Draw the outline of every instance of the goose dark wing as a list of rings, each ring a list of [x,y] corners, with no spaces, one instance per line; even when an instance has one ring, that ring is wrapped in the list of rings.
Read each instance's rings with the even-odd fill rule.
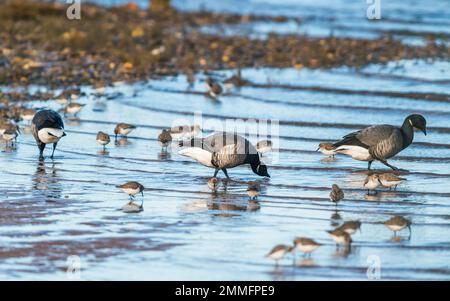
[[[61,117],[57,112],[50,110],[42,110],[35,114],[34,118],[33,116],[32,124],[34,124],[37,130],[38,131],[43,128],[49,127],[50,128],[56,128],[63,129],[64,125]]]
[[[362,130],[351,133],[344,136],[342,140],[334,144],[334,147],[338,147],[344,145],[350,145],[359,146],[363,147],[367,149],[376,145],[381,141],[388,139],[392,134],[394,130],[399,129],[395,127],[390,125],[377,125],[371,126],[366,128]]]

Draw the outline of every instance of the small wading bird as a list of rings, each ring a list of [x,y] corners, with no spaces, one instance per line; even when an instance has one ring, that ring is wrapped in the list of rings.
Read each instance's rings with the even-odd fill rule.
[[[208,77],[206,81],[206,86],[207,84],[209,94],[212,98],[217,99],[217,97],[221,94],[223,90],[220,84],[210,77]]]
[[[272,151],[272,141],[268,140],[261,140],[263,141],[259,141],[256,145],[257,152],[261,154],[261,157],[264,153]]]
[[[298,238],[296,238],[293,243],[294,243],[295,250],[296,249],[303,253],[303,254],[305,257],[308,253],[309,255],[313,252],[318,248],[322,245],[321,244],[316,242],[312,239],[308,238],[300,237]]]
[[[265,257],[275,260],[277,266],[278,265],[278,261],[283,258],[286,254],[292,252],[293,248],[292,246],[280,245],[278,245],[273,248],[272,249]]]
[[[351,133],[343,137],[343,139],[333,145],[336,152],[351,156],[354,160],[368,161],[368,169],[370,170],[372,162],[376,160],[389,167],[394,170],[399,169],[387,163],[387,159],[391,158],[407,147],[413,142],[414,134],[414,128],[421,130],[426,136],[426,119],[421,115],[417,114],[413,114],[406,117],[401,127],[397,127],[390,125],[377,125],[371,126],[359,131]]]
[[[392,173],[384,173],[379,175],[379,180],[382,186],[387,187],[388,187],[390,191],[392,188],[393,186],[395,191],[396,190],[398,185],[404,180],[406,180],[406,178],[402,178]]]
[[[117,141],[117,136],[120,135],[126,138],[129,133],[136,129],[136,126],[130,124],[124,123],[118,123],[115,128],[114,130],[115,138]]]
[[[135,195],[139,193],[141,193],[142,197],[144,196],[143,193],[144,189],[145,189],[143,185],[135,181],[131,181],[121,185],[118,185],[117,188],[119,188],[124,192],[129,195],[130,201],[132,201],[133,200]]]
[[[337,228],[338,230],[342,230],[346,232],[350,235],[353,235],[358,230],[362,231],[361,230],[361,222],[359,221],[348,221],[346,222]]]
[[[365,181],[363,186],[367,189],[367,195],[370,195],[370,191],[373,190],[375,195],[377,194],[377,191],[375,190],[381,183],[379,176],[379,174],[372,174],[368,175]]]
[[[190,139],[198,135],[201,131],[201,129],[199,125],[194,125],[190,126],[187,125],[183,126],[176,126],[171,128],[170,131],[171,138],[176,140],[184,138],[185,139]]]
[[[73,102],[68,104],[67,104],[64,109],[64,114],[71,114],[75,116],[82,110],[85,105],[86,104],[82,104]]]
[[[170,144],[172,140],[172,137],[169,130],[165,129],[164,128],[160,134],[159,134],[157,139],[158,143],[162,148],[162,150],[167,151],[167,148]]]
[[[204,138],[196,138],[189,140],[180,141],[179,146],[184,148],[178,152],[180,155],[190,157],[203,165],[215,169],[214,177],[216,177],[219,170],[221,170],[229,180],[227,169],[246,164],[250,164],[252,171],[256,174],[260,176],[270,177],[267,171],[267,166],[261,163],[258,153],[253,145],[246,138],[234,133],[216,133]]]
[[[33,109],[27,108],[29,109],[23,109],[21,113],[21,118],[29,123],[30,123],[36,113],[37,112]]]
[[[411,233],[411,227],[410,227],[412,223],[411,221],[401,216],[395,216],[391,218],[388,221],[384,222],[384,225],[394,232],[394,236],[396,236],[397,232],[402,230],[407,227],[410,233]]]
[[[319,151],[323,154],[329,157],[333,157],[337,154],[336,153],[335,149],[332,143],[320,143],[318,148],[317,151]]]
[[[255,182],[251,182],[248,184],[247,193],[251,200],[256,200],[260,193],[260,184]]]
[[[103,146],[103,150],[107,149],[106,148],[106,145],[110,143],[110,136],[108,134],[101,131],[99,131],[96,137],[96,141]]]
[[[335,241],[337,249],[339,246],[340,245],[350,245],[352,242],[351,236],[345,231],[340,229],[336,229],[332,231],[327,231],[327,233],[329,233],[332,239]]]
[[[215,192],[216,192],[219,185],[219,182],[217,178],[215,177],[213,177],[208,180],[207,184],[209,188],[210,189]]]
[[[330,196],[330,200],[336,204],[336,206],[338,202],[344,198],[344,193],[339,187],[337,184],[333,184],[332,187],[332,189],[329,196]]]
[[[42,160],[44,159],[43,152],[45,148],[46,144],[53,143],[53,149],[52,154],[50,158],[53,158],[56,147],[59,140],[67,134],[64,131],[64,125],[61,116],[56,112],[52,110],[43,110],[36,113],[32,120],[31,129],[32,134],[35,139],[40,152],[39,159]]]
[[[7,146],[8,144],[14,145],[18,135],[17,130],[13,129],[8,129],[4,131],[2,137],[5,141]]]

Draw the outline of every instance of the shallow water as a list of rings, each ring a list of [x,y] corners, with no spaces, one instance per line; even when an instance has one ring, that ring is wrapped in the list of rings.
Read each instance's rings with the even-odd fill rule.
[[[433,101],[411,97],[409,93],[448,94],[449,62],[430,63],[405,61],[398,66],[370,66],[358,71],[342,68],[325,71],[278,69],[244,69],[243,76],[256,84],[228,91],[215,102],[204,95],[204,75],[198,74],[196,84],[189,89],[183,76],[108,88],[105,95],[121,94],[111,99],[89,95],[78,99],[86,105],[78,120],[65,119],[67,134],[58,145],[54,161],[47,158],[43,164],[38,163],[38,151],[30,134],[25,129],[18,140],[17,149],[10,149],[1,144],[0,163],[2,167],[0,217],[0,279],[69,279],[66,273],[71,255],[80,256],[81,279],[256,280],[367,279],[368,259],[377,256],[381,262],[381,279],[450,279],[450,185],[450,105],[448,100]],[[233,180],[215,196],[205,184],[213,171],[173,152],[165,156],[155,140],[162,127],[194,122],[193,112],[203,112],[203,135],[208,135],[216,124],[227,118],[251,118],[279,120],[279,133],[274,129],[272,138],[280,152],[269,155],[271,180],[258,179],[246,166],[228,171]],[[365,178],[366,163],[339,156],[333,162],[315,151],[319,142],[336,140],[345,134],[366,125],[380,123],[399,124],[411,112],[423,113],[428,119],[429,136],[416,132],[415,143],[391,160],[392,164],[410,171],[402,175],[408,179],[394,192],[383,190],[376,196],[367,197],[361,185]],[[297,236],[308,236],[323,244],[309,259],[287,257],[277,266],[263,256],[277,243],[289,244]],[[362,232],[353,236],[354,243],[351,251],[338,250],[325,231],[333,228],[332,217],[337,211],[343,221],[359,219],[362,223]],[[114,186],[130,180],[137,180],[146,187],[143,213],[124,214],[120,209],[127,201],[127,196]],[[112,134],[116,122],[130,122],[139,127],[120,145],[109,144],[104,154],[94,135],[100,130]],[[411,237],[405,229],[396,236],[381,223],[394,215],[403,215],[413,221]],[[260,210],[248,211],[246,189],[249,180],[261,182]],[[345,189],[346,198],[336,207],[327,198],[333,182]],[[34,106],[58,109],[59,105],[52,102],[35,102]],[[371,95],[372,91],[397,92],[397,96]],[[217,71],[215,77],[224,79],[233,72]],[[251,135],[249,139],[256,143],[260,137]],[[374,168],[383,169],[382,164],[374,163]]]

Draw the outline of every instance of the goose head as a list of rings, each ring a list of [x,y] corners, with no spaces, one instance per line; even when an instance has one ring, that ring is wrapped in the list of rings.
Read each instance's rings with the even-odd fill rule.
[[[263,164],[260,163],[262,162],[257,162],[259,163],[251,164],[251,167],[254,173],[260,176],[270,177],[270,175],[268,173],[267,166]]]
[[[422,115],[418,114],[413,114],[411,115],[410,115],[406,118],[412,127],[413,127],[420,130],[425,134],[423,135],[427,135],[426,128],[426,120]]]

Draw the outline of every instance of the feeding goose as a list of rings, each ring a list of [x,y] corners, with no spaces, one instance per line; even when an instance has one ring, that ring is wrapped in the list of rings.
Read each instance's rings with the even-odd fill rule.
[[[253,172],[258,175],[263,176],[270,177],[267,171],[267,166],[261,163],[257,150],[246,138],[234,133],[216,133],[204,138],[195,138],[190,140],[180,141],[179,146],[184,148],[177,152],[181,155],[189,157],[197,161],[203,165],[215,169],[214,177],[216,177],[219,170],[222,170],[227,178],[229,178],[227,171],[228,168],[232,168],[244,164],[250,164]]]
[[[368,170],[375,159],[394,170],[398,169],[394,166],[390,165],[387,160],[406,148],[412,143],[414,136],[414,128],[421,130],[426,136],[426,119],[421,115],[417,114],[413,114],[406,117],[401,127],[397,127],[390,125],[379,125],[371,126],[359,131],[351,133],[343,137],[343,139],[333,145],[337,153],[339,153],[351,156],[354,160],[368,161]]]
[[[42,160],[44,159],[43,154],[46,144],[53,143],[53,149],[51,157],[52,159],[58,142],[62,137],[66,136],[66,133],[64,131],[64,125],[61,116],[56,112],[52,110],[43,110],[36,113],[32,120],[31,131],[35,139],[39,149],[40,153],[39,159]]]

